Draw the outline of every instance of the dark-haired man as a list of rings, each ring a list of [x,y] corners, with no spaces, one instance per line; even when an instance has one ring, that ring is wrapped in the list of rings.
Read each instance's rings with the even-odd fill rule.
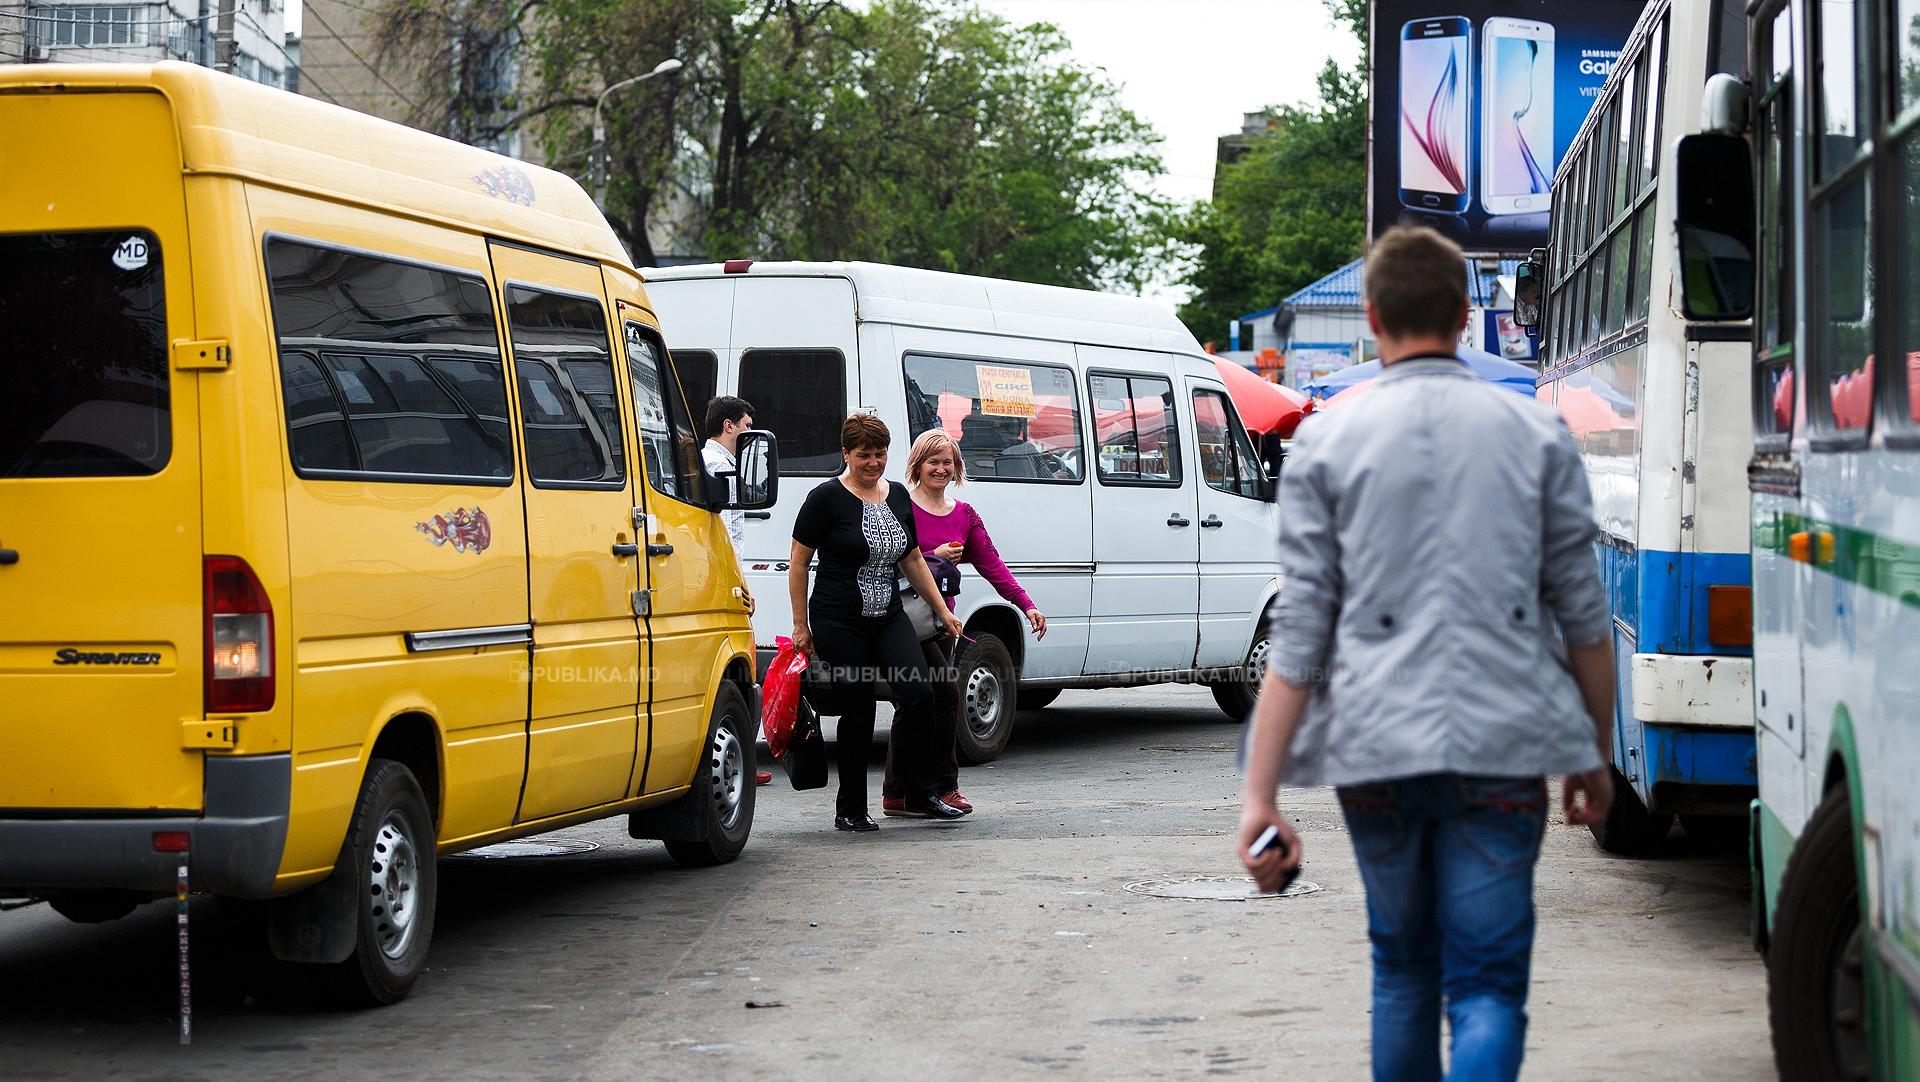
[[[1365,307],[1386,369],[1369,395],[1301,426],[1280,482],[1280,556],[1287,579],[1271,613],[1271,651],[1250,738],[1239,845],[1242,860],[1266,890],[1300,863],[1301,842],[1277,808],[1277,783],[1336,786],[1365,886],[1374,964],[1371,1059],[1376,1080],[1435,1082],[1441,1077],[1440,1014],[1443,998],[1452,1036],[1448,1079],[1514,1079],[1521,1065],[1534,923],[1533,874],[1546,821],[1546,774],[1565,773],[1565,818],[1576,825],[1602,821],[1612,795],[1607,753],[1614,683],[1610,620],[1592,546],[1596,531],[1584,469],[1567,428],[1550,408],[1479,381],[1454,354],[1468,314],[1464,260],[1458,248],[1430,229],[1398,227],[1374,242],[1365,269]],[[1271,825],[1284,843],[1255,859],[1249,848]]]
[[[709,474],[733,473],[737,471],[737,448],[740,435],[752,428],[752,405],[743,399],[731,396],[718,396],[709,401],[705,413],[703,431],[707,439],[702,449],[704,467]],[[721,514],[737,556],[744,542],[744,514],[736,509],[726,509]]]
[[[702,450],[703,465],[708,474],[737,474],[737,449],[740,435],[753,427],[752,405],[743,399],[731,396],[714,397],[707,405],[702,429],[707,438]],[[737,560],[744,544],[744,512],[730,508],[720,512]],[[769,784],[773,776],[771,770],[756,771],[756,784]],[[754,610],[754,601],[749,591],[744,598],[750,616]],[[734,480],[729,478],[729,492],[733,491]],[[746,583],[743,568],[742,583]]]

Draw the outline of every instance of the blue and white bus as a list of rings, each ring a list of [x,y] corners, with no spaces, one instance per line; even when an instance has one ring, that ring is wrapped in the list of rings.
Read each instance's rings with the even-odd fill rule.
[[[1545,254],[1540,399],[1559,407],[1585,457],[1601,532],[1600,557],[1612,612],[1619,678],[1613,751],[1617,795],[1610,816],[1592,831],[1603,850],[1642,855],[1659,847],[1677,816],[1690,835],[1737,835],[1755,786],[1747,484],[1744,473],[1751,433],[1747,394],[1747,327],[1688,321],[1674,308],[1674,194],[1664,160],[1675,137],[1697,129],[1703,84],[1710,73],[1744,68],[1746,19],[1739,0],[1687,3],[1653,0],[1642,14],[1613,72],[1555,175],[1550,246]]]

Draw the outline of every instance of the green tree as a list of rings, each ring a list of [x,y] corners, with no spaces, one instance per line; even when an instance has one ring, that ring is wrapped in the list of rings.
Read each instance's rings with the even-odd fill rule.
[[[1183,281],[1193,292],[1178,314],[1201,340],[1225,341],[1230,319],[1271,305],[1361,255],[1365,225],[1366,53],[1367,17],[1365,0],[1326,0],[1331,15],[1361,40],[1361,60],[1347,67],[1329,59],[1317,77],[1318,102],[1270,108],[1271,128],[1241,159],[1220,169],[1214,199],[1197,204],[1179,225],[1178,236],[1193,252]]]
[[[691,228],[690,246],[717,258],[864,259],[1057,284],[1140,286],[1163,258],[1173,223],[1171,208],[1145,189],[1161,168],[1155,132],[1121,105],[1113,83],[1066,60],[1066,40],[1049,25],[1017,27],[962,3],[945,0],[879,0],[858,10],[831,0],[387,0],[387,48],[432,58],[458,99],[460,54],[444,38],[472,22],[477,4],[507,4],[488,23],[512,25],[522,44],[521,75],[510,102],[459,102],[441,107],[452,116],[491,111],[495,132],[523,126],[535,132],[550,163],[584,174],[592,103],[599,89],[675,55],[687,63],[680,75],[622,92],[608,101],[608,215],[640,264],[655,261],[644,223],[666,216]],[[462,129],[487,136],[485,120]]]

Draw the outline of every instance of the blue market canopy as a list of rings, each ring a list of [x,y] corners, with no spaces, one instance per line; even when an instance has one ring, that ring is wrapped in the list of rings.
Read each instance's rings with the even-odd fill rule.
[[[1460,346],[1455,355],[1469,366],[1478,378],[1532,398],[1535,393],[1536,372],[1531,368],[1472,347]],[[1343,389],[1379,376],[1384,369],[1377,359],[1330,373],[1306,386],[1305,390],[1317,399],[1324,399]]]

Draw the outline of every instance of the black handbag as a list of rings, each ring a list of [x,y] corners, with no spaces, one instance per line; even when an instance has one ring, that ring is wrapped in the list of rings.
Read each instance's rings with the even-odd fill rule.
[[[819,717],[803,694],[798,704],[794,725],[790,735],[785,755],[779,760],[791,784],[798,791],[825,787],[828,779],[828,761]]]
[[[922,599],[903,574],[897,580],[896,584],[904,612],[913,626],[917,639],[922,642],[947,636],[947,628],[935,615],[929,599]],[[960,575],[957,566],[945,557],[927,553],[924,557],[937,587],[948,596],[958,594],[960,587]]]

